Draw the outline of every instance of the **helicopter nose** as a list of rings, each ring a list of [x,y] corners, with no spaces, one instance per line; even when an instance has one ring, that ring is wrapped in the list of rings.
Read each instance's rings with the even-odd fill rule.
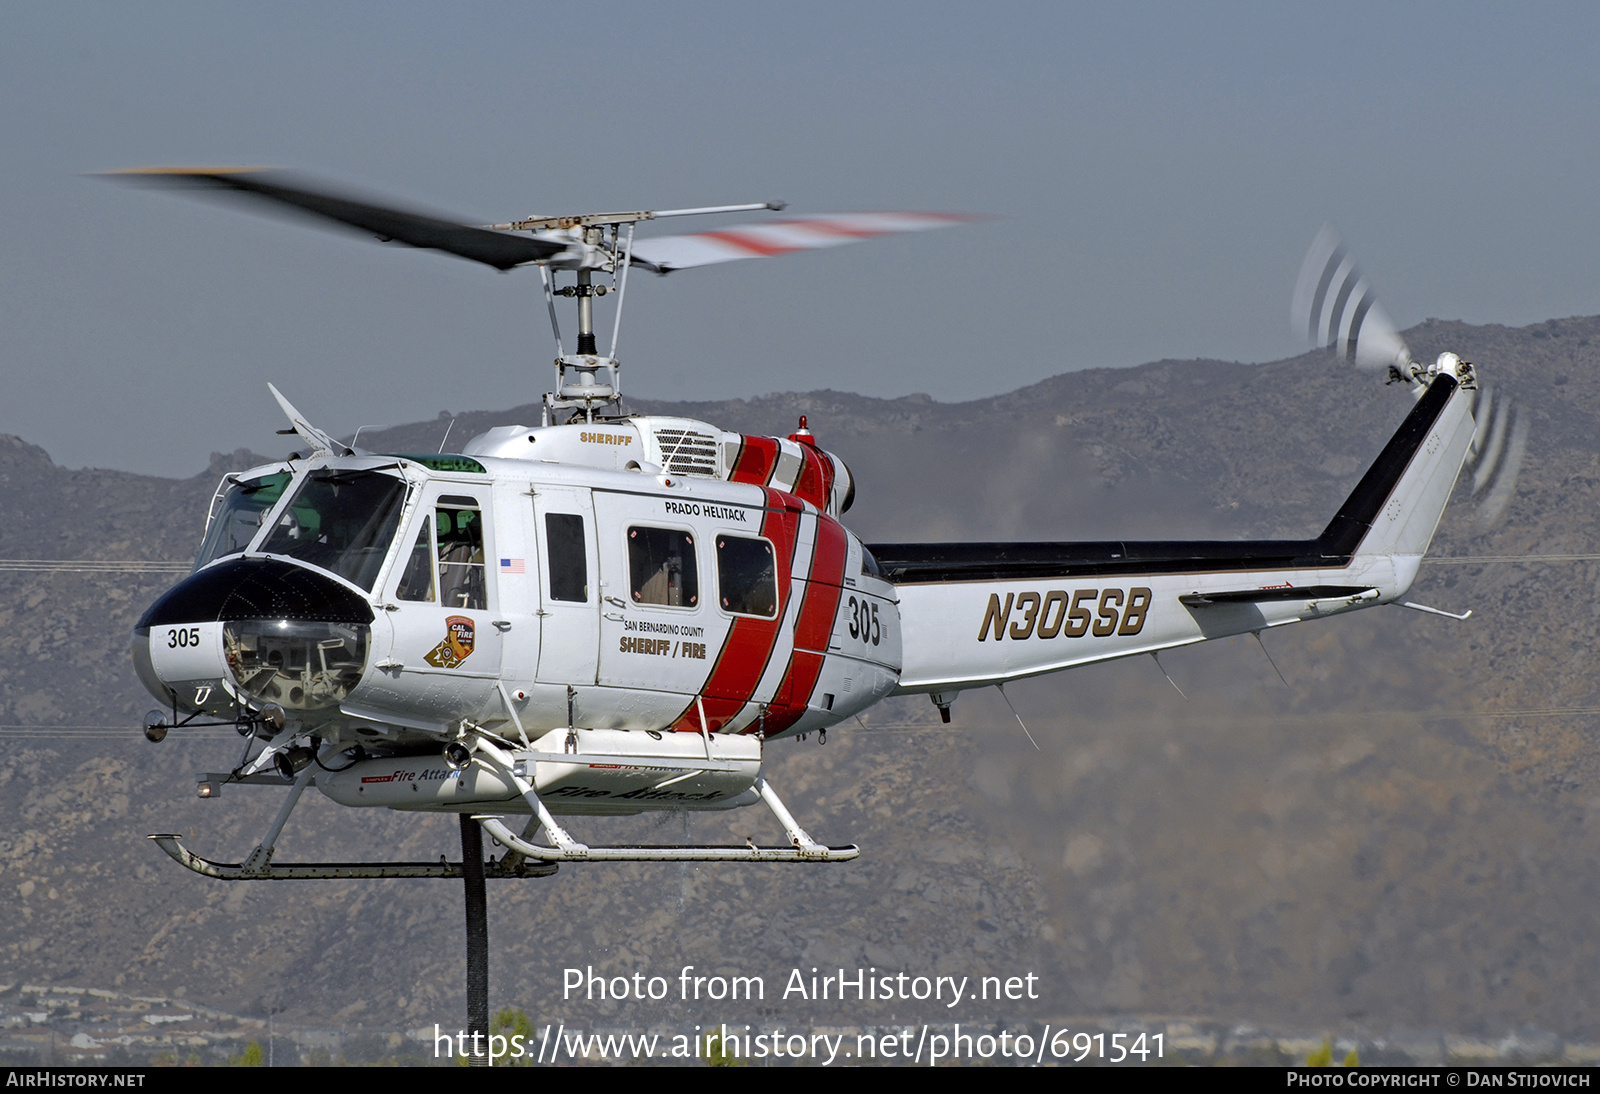
[[[221,684],[226,672],[220,635],[220,623],[208,623],[135,629],[131,646],[136,673],[148,691],[164,705],[180,708],[187,714],[202,712],[221,717],[231,717],[237,712],[230,695]]]
[[[300,566],[273,559],[233,559],[207,568],[180,582],[155,602],[138,621],[131,644],[137,675],[152,695],[184,712],[236,717],[241,704],[252,709],[273,702],[292,710],[315,710],[337,705],[359,681],[365,668],[373,609],[362,597],[330,578]]]

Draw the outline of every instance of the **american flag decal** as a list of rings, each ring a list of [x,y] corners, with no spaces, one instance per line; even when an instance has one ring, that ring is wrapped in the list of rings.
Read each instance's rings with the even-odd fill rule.
[[[500,572],[508,574],[524,574],[526,571],[525,564],[525,560],[521,558],[500,558]]]

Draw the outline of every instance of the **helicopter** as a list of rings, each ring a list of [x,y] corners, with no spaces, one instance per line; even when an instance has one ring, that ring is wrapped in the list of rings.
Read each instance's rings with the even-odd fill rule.
[[[866,544],[843,523],[857,495],[850,468],[818,443],[803,416],[787,437],[749,436],[690,418],[625,413],[616,344],[631,268],[657,273],[959,225],[973,218],[946,214],[886,213],[804,217],[676,236],[635,238],[635,227],[658,219],[783,209],[776,203],[546,217],[473,227],[263,169],[156,168],[119,175],[284,208],[394,243],[444,252],[501,270],[536,267],[556,344],[555,377],[537,425],[496,426],[449,453],[373,453],[335,439],[268,385],[304,451],[223,479],[214,496],[193,571],[146,610],[131,639],[137,676],[162,705],[144,719],[151,742],[189,725],[234,725],[244,750],[232,769],[200,775],[199,795],[216,798],[229,784],[288,784],[290,792],[259,845],[239,864],[201,858],[174,835],[151,836],[181,865],[215,878],[544,876],[563,863],[614,861],[840,862],[859,856],[858,846],[818,844],[791,814],[763,773],[766,743],[837,727],[889,696],[927,694],[946,724],[958,694],[1088,664],[1161,651],[1389,604],[1452,615],[1405,599],[1464,465],[1507,448],[1504,423],[1491,430],[1474,366],[1450,351],[1417,363],[1337,241],[1314,244],[1295,296],[1303,330],[1356,365],[1379,369],[1415,399],[1407,416],[1319,536],[1301,540]],[[459,814],[463,863],[273,863],[276,841],[302,792],[311,786],[343,806]],[[570,818],[739,808],[762,803],[775,815],[788,845],[604,846],[577,839]],[[615,295],[611,347],[598,352],[594,301]],[[576,303],[576,352],[565,351],[556,299]],[[501,859],[476,864],[479,829],[506,850]]]

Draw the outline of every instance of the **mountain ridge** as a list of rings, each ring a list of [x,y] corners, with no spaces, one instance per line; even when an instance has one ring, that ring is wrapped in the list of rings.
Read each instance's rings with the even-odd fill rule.
[[[1250,638],[1177,651],[1162,660],[1185,700],[1143,659],[1089,667],[1007,689],[1042,750],[1035,752],[993,692],[964,693],[946,730],[926,702],[892,701],[828,740],[774,746],[768,767],[797,818],[824,842],[859,841],[864,858],[837,870],[675,867],[566,868],[549,881],[491,885],[491,999],[548,1020],[649,1022],[739,1017],[736,1008],[595,1006],[560,999],[561,969],[574,965],[617,975],[694,965],[781,977],[791,967],[868,965],[919,972],[1039,972],[1044,997],[1014,1018],[1162,1013],[1366,1031],[1430,1028],[1496,1036],[1526,1026],[1600,1039],[1600,1013],[1588,969],[1600,955],[1592,862],[1600,845],[1600,564],[1530,562],[1426,565],[1413,597],[1474,616],[1465,624],[1390,608],[1264,636],[1287,688]],[[0,667],[0,913],[14,928],[0,943],[0,983],[83,982],[190,999],[239,1015],[286,1007],[279,1021],[397,1029],[459,1022],[463,1002],[460,891],[428,882],[227,885],[185,873],[141,840],[148,831],[185,831],[200,853],[236,859],[254,844],[278,801],[272,789],[232,788],[218,801],[195,800],[191,773],[228,764],[239,746],[229,731],[174,733],[154,747],[136,729],[149,700],[134,679],[125,646],[130,626],[171,575],[4,572],[0,619],[13,640]],[[789,433],[799,415],[861,478],[849,525],[867,540],[1295,537],[1320,529],[1411,405],[1409,397],[1318,352],[1270,363],[1174,362],[1063,374],[1011,394],[956,404],[811,391],[720,402],[629,402],[629,408],[694,415],[743,432]],[[1468,488],[1459,485],[1432,551],[1458,557],[1600,553],[1600,316],[1512,328],[1430,321],[1406,333],[1420,358],[1453,348],[1516,401],[1533,428],[1515,499],[1500,525],[1480,531]],[[56,467],[37,445],[0,439],[0,558],[192,558],[217,477],[261,457],[218,453],[205,471],[182,480]],[[450,819],[347,810],[309,794],[283,836],[283,859],[454,855]],[[796,1022],[947,1020],[931,1011],[790,1006],[773,1013]],[[446,417],[362,433],[364,447],[434,451]],[[693,817],[696,838],[773,838],[760,816]],[[524,406],[454,416],[460,440],[489,425],[537,422]],[[669,840],[648,817],[604,830]]]

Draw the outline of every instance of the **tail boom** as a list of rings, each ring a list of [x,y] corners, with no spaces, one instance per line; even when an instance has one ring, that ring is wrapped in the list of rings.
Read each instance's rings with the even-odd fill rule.
[[[1416,405],[1320,536],[1312,540],[1037,543],[880,544],[870,547],[886,577],[896,584],[905,639],[899,693],[946,693],[1338,614],[1389,602],[1408,591],[1445,508],[1473,435],[1470,366],[1449,354],[1442,356]]]

